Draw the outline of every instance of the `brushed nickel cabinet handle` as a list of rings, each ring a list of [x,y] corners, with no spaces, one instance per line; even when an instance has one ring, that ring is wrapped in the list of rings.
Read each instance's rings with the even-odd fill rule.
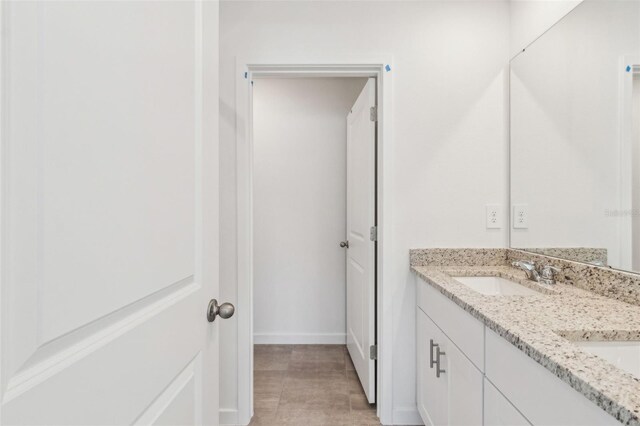
[[[436,377],[439,378],[441,374],[441,373],[445,373],[447,371],[445,369],[441,369],[441,356],[445,356],[447,354],[443,351],[441,351],[439,347],[436,347]]]
[[[434,343],[433,339],[430,339],[430,368],[433,368],[435,364],[436,366],[436,361],[434,360],[434,356],[433,352],[434,348],[438,347],[438,343]]]

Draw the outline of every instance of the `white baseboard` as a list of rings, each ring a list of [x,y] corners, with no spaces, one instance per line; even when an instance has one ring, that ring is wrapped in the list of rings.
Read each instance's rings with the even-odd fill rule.
[[[219,422],[221,426],[238,426],[238,409],[230,409],[220,408],[219,413]]]
[[[294,334],[268,333],[254,333],[254,344],[346,344],[346,333],[316,333]]]
[[[397,408],[393,410],[393,425],[422,425],[424,424],[416,407],[405,407],[403,408]]]

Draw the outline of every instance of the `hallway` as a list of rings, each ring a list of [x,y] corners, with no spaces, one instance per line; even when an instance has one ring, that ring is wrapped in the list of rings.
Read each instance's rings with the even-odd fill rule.
[[[254,416],[250,425],[325,425],[329,426],[350,425],[380,425],[376,413],[375,405],[368,404],[345,345],[254,345]]]

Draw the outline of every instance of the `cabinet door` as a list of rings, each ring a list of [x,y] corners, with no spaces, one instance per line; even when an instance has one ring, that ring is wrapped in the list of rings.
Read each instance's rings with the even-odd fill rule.
[[[417,398],[418,408],[425,425],[434,426],[438,426],[447,424],[446,393],[446,381],[443,376],[437,379],[435,367],[431,368],[431,358],[435,359],[435,348],[431,348],[431,341],[438,344],[443,342],[447,339],[426,314],[418,308],[417,311]]]
[[[531,426],[527,420],[488,380],[484,379],[484,426]]]
[[[446,420],[448,425],[481,425],[483,418],[483,375],[467,357],[446,337],[440,345],[445,354],[441,356],[441,365],[445,371],[441,373],[440,379],[445,379],[447,410]]]
[[[587,426],[620,425],[616,419],[527,355],[496,333],[487,329],[486,334],[486,378],[533,424],[547,425],[551,424],[567,426]]]

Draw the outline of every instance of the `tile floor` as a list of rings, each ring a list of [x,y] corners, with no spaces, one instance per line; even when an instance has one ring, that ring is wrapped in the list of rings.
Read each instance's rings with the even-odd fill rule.
[[[268,426],[293,425],[307,426],[324,425],[330,426],[379,425],[375,405],[369,405],[363,391],[346,348],[342,345],[254,345],[254,416],[250,425],[264,425]]]

